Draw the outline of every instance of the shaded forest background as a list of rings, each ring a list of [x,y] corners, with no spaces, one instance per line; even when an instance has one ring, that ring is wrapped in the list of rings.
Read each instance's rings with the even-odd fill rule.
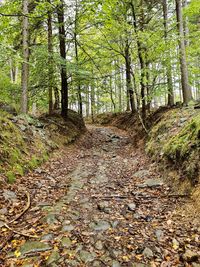
[[[49,110],[49,114],[61,108],[62,115],[66,117],[68,108],[76,110],[85,116],[93,116],[99,113],[108,112],[137,111],[144,121],[150,110],[165,105],[169,106],[194,104],[194,100],[199,99],[200,89],[200,81],[199,77],[200,69],[200,49],[199,44],[200,22],[200,2],[196,0],[175,0],[152,1],[138,0],[108,0],[100,1],[76,0],[72,1],[56,0],[11,0],[3,0],[0,5],[0,101],[11,105],[18,111],[25,113],[29,112],[35,115]]]

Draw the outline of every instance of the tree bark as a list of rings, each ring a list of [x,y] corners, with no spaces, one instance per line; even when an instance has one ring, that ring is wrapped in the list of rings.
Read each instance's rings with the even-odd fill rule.
[[[28,0],[23,0],[23,15],[24,13],[22,24],[22,44],[23,56],[22,71],[22,75],[21,82],[22,86],[21,105],[21,112],[23,113],[27,113],[28,111],[28,89],[29,69],[29,31],[28,6],[29,3]]]
[[[133,114],[136,109],[135,105],[134,94],[133,89],[131,83],[131,60],[130,56],[129,47],[128,41],[126,41],[125,54],[126,70],[126,84],[128,96],[129,103],[130,102],[131,111]]]
[[[169,54],[169,59],[166,59],[166,67],[167,77],[168,95],[168,106],[172,107],[174,104],[174,98],[173,85],[172,74],[171,61],[170,56]],[[164,27],[164,31],[165,41],[166,47],[168,44],[168,11],[167,0],[163,0],[162,5],[163,5],[163,9]]]
[[[179,47],[180,61],[181,77],[181,81],[183,97],[183,102],[186,106],[188,104],[191,99],[192,101],[192,95],[191,88],[189,84],[188,70],[187,66],[186,55],[185,45],[184,36],[183,19],[182,10],[182,5],[181,0],[176,0],[176,11],[177,23],[179,38]]]
[[[80,80],[78,76],[78,69],[79,61],[78,44],[77,39],[78,23],[78,4],[77,0],[76,1],[76,6],[75,23],[74,40],[75,49],[75,53],[77,69],[77,74],[76,72],[77,80],[77,87],[78,103],[78,110],[80,115],[82,116],[83,114],[83,107],[82,100],[81,87]]]
[[[142,45],[139,39],[138,32],[138,26],[135,12],[135,8],[134,5],[133,0],[131,0],[131,7],[132,11],[133,21],[134,30],[136,35],[136,39],[138,54],[139,61],[140,65],[141,73],[140,81],[141,91],[142,109],[142,119],[145,120],[146,118],[146,102],[145,95],[146,91],[145,80],[145,66],[144,55]],[[143,31],[143,24],[141,28]],[[143,15],[142,13],[142,17],[143,18]],[[142,19],[142,21],[144,20]]]
[[[48,14],[48,65],[49,71],[48,69],[49,76],[48,81],[49,85],[48,83],[49,91],[48,89],[49,97],[49,114],[52,114],[53,112],[53,42],[52,25],[52,18],[51,11],[49,11]],[[48,0],[49,4],[51,4],[51,0]]]
[[[66,35],[65,33],[64,16],[64,0],[61,0],[61,1],[57,8],[58,21],[59,25],[59,38],[60,54],[62,62],[61,63],[61,115],[65,118],[67,118],[68,112],[68,84],[67,79],[66,60],[66,43],[65,39]]]

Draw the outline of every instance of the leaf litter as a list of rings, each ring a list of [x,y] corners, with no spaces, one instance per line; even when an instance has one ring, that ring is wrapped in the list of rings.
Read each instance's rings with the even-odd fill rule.
[[[41,167],[21,178],[13,185],[4,184],[1,186],[0,205],[1,237],[0,266],[46,266],[157,266],[200,266],[200,226],[198,221],[194,222],[177,212],[177,208],[189,201],[188,196],[178,196],[173,193],[168,185],[162,182],[162,173],[159,172],[156,164],[150,162],[143,152],[143,148],[136,149],[126,132],[114,128],[89,126],[89,131],[74,144],[63,148],[54,153],[51,159]],[[27,200],[27,194],[31,195],[29,206]],[[9,227],[5,227],[5,222]]]

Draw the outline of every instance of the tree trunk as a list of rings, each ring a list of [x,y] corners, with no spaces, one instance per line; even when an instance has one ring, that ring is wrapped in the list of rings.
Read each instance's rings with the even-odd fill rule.
[[[126,85],[127,89],[128,99],[130,103],[131,111],[132,113],[136,110],[135,105],[133,90],[131,83],[131,60],[130,56],[129,47],[128,41],[126,41],[125,54],[126,70]]]
[[[54,87],[54,99],[55,97],[54,108],[55,110],[59,110],[60,106],[60,100],[59,91],[57,87]]]
[[[29,69],[29,31],[28,6],[28,0],[23,0],[23,15],[24,13],[22,24],[22,36],[23,42],[22,40],[23,46],[22,44],[23,55],[22,72],[22,76],[21,80],[22,86],[21,105],[21,112],[23,113],[27,113],[28,111],[28,89]]]
[[[140,80],[141,90],[142,110],[142,119],[145,120],[146,118],[146,103],[145,94],[146,90],[145,81],[145,66],[144,55],[142,45],[139,38],[138,33],[138,27],[137,22],[134,5],[133,0],[132,1],[130,4],[131,4],[133,19],[133,24],[136,36],[137,48],[138,52],[138,56],[140,64],[141,74]],[[142,16],[143,18],[143,13]],[[141,28],[143,31],[142,27]]]
[[[170,56],[169,54],[169,59],[166,59],[166,67],[167,77],[168,95],[168,106],[172,107],[174,104],[174,100],[173,83],[172,76],[171,61]],[[167,48],[168,43],[168,39],[167,41],[168,35],[168,13],[167,0],[163,0],[162,5],[163,3],[163,10],[164,26],[164,30],[165,42]]]
[[[181,77],[181,81],[183,97],[183,102],[186,106],[188,104],[191,99],[192,101],[192,95],[191,88],[189,84],[188,70],[187,66],[186,57],[185,45],[184,38],[183,19],[182,12],[182,7],[181,0],[176,0],[176,10],[177,22],[179,37],[179,47],[180,61]]]
[[[78,76],[78,68],[79,62],[78,45],[77,39],[78,23],[78,4],[77,0],[76,1],[76,6],[75,23],[74,39],[75,49],[75,53],[77,69],[76,73],[77,79],[77,87],[78,103],[78,110],[80,115],[82,116],[83,112],[82,96],[81,91],[81,87],[80,80]]]
[[[60,51],[61,61],[62,59],[61,66],[61,115],[65,118],[67,118],[68,112],[68,84],[67,79],[66,60],[66,44],[65,40],[66,34],[65,35],[64,8],[64,0],[61,0],[61,1],[57,8],[58,21],[59,25],[59,35]]]
[[[48,79],[48,83],[49,91],[48,89],[49,95],[49,114],[52,114],[53,112],[53,45],[52,23],[52,18],[51,11],[49,11],[48,14],[48,69],[49,67],[48,72],[49,76]],[[51,4],[51,0],[48,0],[49,4]]]

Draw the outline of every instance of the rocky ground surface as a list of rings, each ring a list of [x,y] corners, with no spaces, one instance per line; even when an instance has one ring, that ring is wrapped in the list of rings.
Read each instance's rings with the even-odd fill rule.
[[[167,267],[172,266],[189,266],[196,267],[200,266],[200,221],[192,220],[177,212],[178,208],[191,200],[186,196],[181,196],[172,191],[169,186],[162,181],[162,175],[158,172],[156,164],[151,163],[146,157],[142,149],[135,149],[126,133],[115,128],[96,127],[92,126],[84,136],[74,144],[64,148],[55,153],[51,160],[30,174],[23,177],[14,185],[8,185],[6,189],[0,189],[0,203],[7,203],[0,208],[1,241],[0,246],[0,266],[21,266],[25,267],[50,266],[109,266],[115,267],[126,266],[138,267],[157,266]]]

